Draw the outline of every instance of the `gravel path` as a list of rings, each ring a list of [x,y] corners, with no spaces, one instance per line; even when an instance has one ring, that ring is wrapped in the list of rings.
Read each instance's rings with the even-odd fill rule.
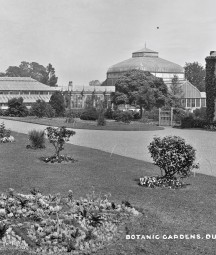
[[[197,161],[200,165],[199,173],[216,176],[216,159],[215,155],[216,149],[216,132],[213,132],[201,130],[191,130],[175,129],[167,126],[164,130],[148,131],[115,131],[93,130],[89,130],[73,129],[76,131],[76,135],[70,139],[70,143],[73,144],[87,147],[109,152],[111,158],[112,153],[141,160],[152,162],[147,147],[152,140],[154,136],[178,135],[183,138],[197,150]],[[14,131],[27,134],[31,129],[44,130],[45,126],[37,124],[28,123],[9,120],[4,119],[0,119],[0,123],[4,122],[7,128],[9,128]]]

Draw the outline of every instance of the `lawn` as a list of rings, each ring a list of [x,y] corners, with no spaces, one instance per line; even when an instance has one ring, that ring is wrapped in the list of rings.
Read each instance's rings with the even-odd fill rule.
[[[96,253],[98,255],[110,255],[125,254],[130,255],[156,254],[168,255],[179,254],[213,254],[216,247],[215,240],[206,240],[204,235],[209,234],[216,235],[215,225],[216,215],[216,198],[215,177],[207,176],[200,174],[190,177],[186,182],[192,184],[183,189],[178,190],[145,188],[137,185],[137,180],[144,175],[154,175],[159,172],[153,164],[112,154],[112,155],[101,151],[73,145],[66,145],[64,154],[72,155],[78,162],[71,164],[47,164],[41,161],[39,157],[52,155],[53,149],[51,145],[47,143],[47,148],[42,150],[33,150],[25,148],[28,143],[28,139],[27,135],[12,133],[17,141],[13,144],[0,144],[1,155],[0,190],[2,192],[11,187],[21,192],[26,193],[33,187],[39,188],[44,194],[60,192],[64,194],[70,189],[72,189],[77,198],[86,194],[93,189],[98,193],[112,193],[111,201],[120,202],[123,200],[127,200],[142,211],[143,215],[132,222],[126,224],[123,234],[117,241],[112,243],[109,247]],[[200,234],[204,239],[181,239],[171,240],[173,239],[129,240],[124,239],[126,234],[155,235],[161,235]],[[2,255],[6,254],[23,255],[29,253],[7,252],[2,251]]]
[[[67,123],[65,122],[66,118],[39,118],[34,116],[22,117],[11,117],[1,116],[1,119],[8,119],[31,123],[40,124],[48,126],[57,126],[55,127],[65,126],[69,128],[81,129],[98,130],[129,131],[148,131],[159,130],[163,130],[163,127],[160,127],[155,124],[157,123],[144,123],[137,121],[133,121],[129,124],[121,122],[117,122],[113,120],[107,120],[106,125],[107,126],[97,126],[97,121],[87,121],[81,120],[78,118],[75,119],[75,123]]]

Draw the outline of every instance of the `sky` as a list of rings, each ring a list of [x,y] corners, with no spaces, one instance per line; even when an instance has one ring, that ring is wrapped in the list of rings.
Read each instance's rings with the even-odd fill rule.
[[[105,81],[108,67],[124,60],[131,58],[133,52],[146,46],[151,49],[159,52],[160,57],[183,66],[187,63],[196,61],[205,67],[205,58],[212,50],[216,50],[216,0],[210,0],[84,0],[0,0],[0,72],[4,72],[10,66],[18,66],[22,61],[37,62],[45,66],[51,63],[55,69],[59,86],[66,86],[70,80],[76,85],[88,85],[89,81],[94,80]]]

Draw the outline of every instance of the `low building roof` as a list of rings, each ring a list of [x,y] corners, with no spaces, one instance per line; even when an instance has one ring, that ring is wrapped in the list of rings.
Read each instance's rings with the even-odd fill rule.
[[[51,87],[47,85],[41,83],[36,80],[35,80],[30,77],[0,77],[0,91],[17,91],[15,90],[21,91],[25,91],[23,90],[30,91],[54,91],[59,90],[59,87]]]
[[[182,95],[183,93],[184,98],[202,98],[201,92],[193,85],[188,81],[184,81],[181,85],[182,91]]]
[[[9,100],[13,98],[18,98],[22,97],[23,98],[23,102],[26,103],[35,103],[38,99],[42,100],[46,102],[49,102],[51,95],[9,95],[11,94],[7,95],[0,94],[0,103],[8,103],[8,99]]]

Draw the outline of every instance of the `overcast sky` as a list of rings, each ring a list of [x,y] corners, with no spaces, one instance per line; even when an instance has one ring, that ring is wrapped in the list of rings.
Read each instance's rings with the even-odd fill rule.
[[[97,79],[101,81],[105,80],[108,67],[131,57],[132,52],[144,47],[146,42],[148,48],[159,52],[160,57],[184,66],[185,62],[192,62],[197,61],[205,66],[205,58],[211,50],[216,50],[216,0],[210,0],[0,0],[0,71],[5,71],[9,65],[19,65],[21,61],[37,62],[45,66],[49,63],[53,65],[59,78],[58,84],[66,86],[71,79],[76,84],[87,85],[89,81]]]

